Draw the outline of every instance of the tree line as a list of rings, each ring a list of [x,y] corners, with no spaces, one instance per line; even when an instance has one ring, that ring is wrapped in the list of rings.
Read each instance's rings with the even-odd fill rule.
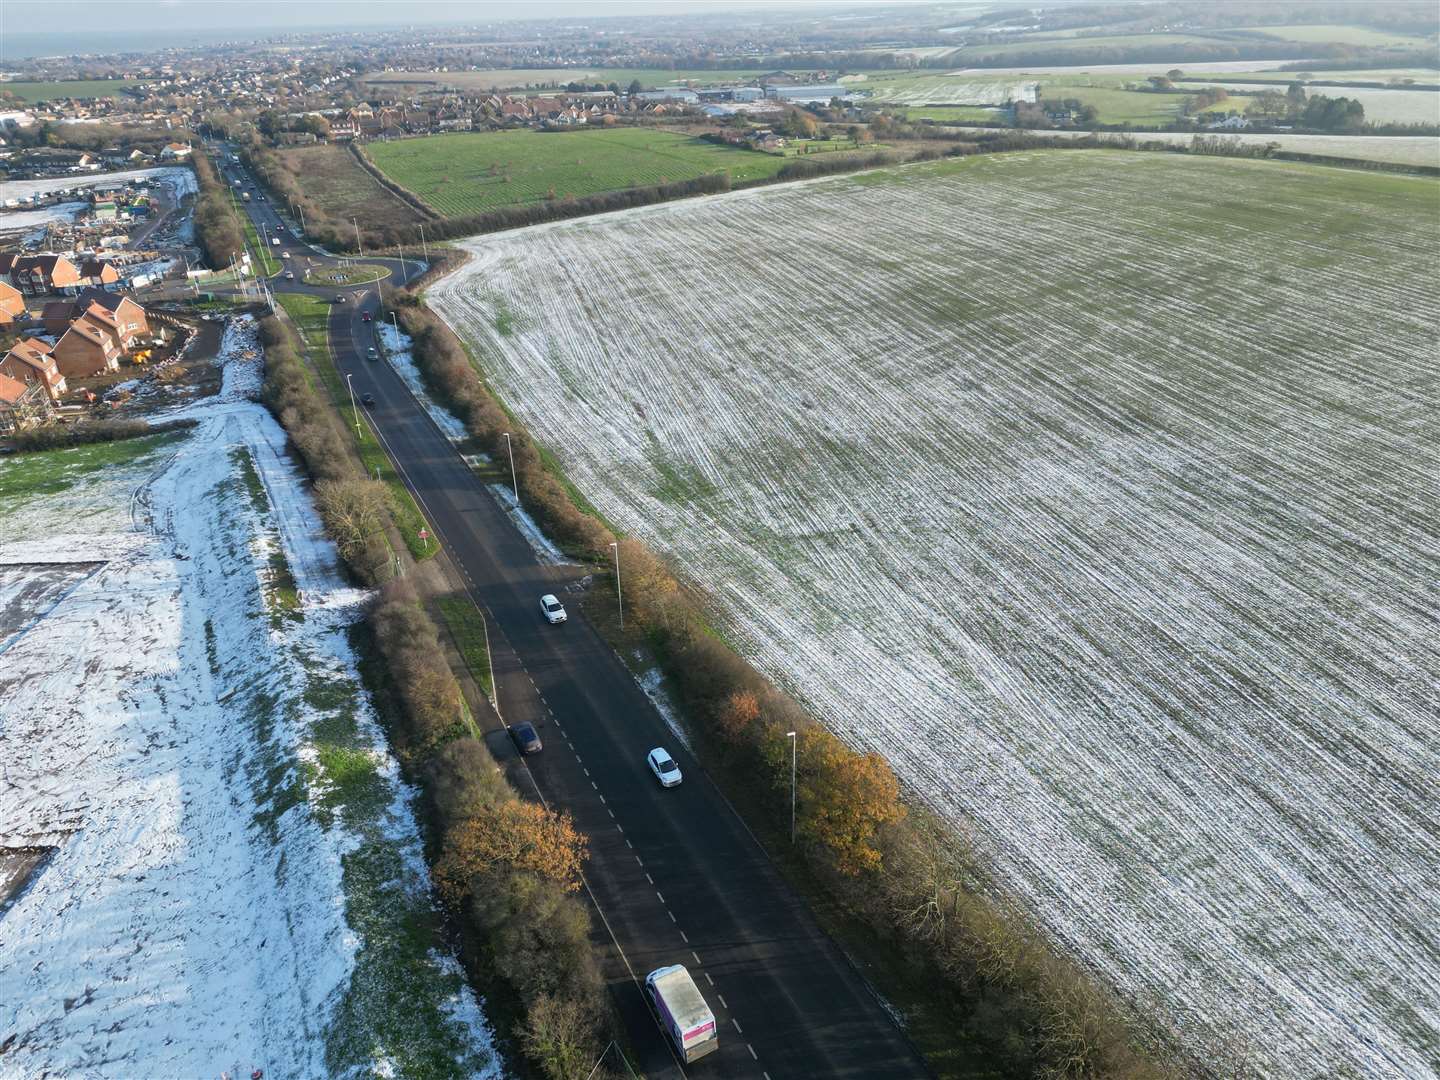
[[[587,847],[567,815],[521,799],[467,723],[462,691],[446,661],[438,627],[406,578],[391,578],[390,535],[396,535],[390,491],[382,482],[368,478],[343,436],[332,405],[311,385],[294,332],[272,315],[260,323],[266,366],[261,398],[280,422],[312,481],[320,515],[349,572],[360,584],[379,587],[364,626],[383,664],[378,703],[393,748],[409,779],[424,791],[425,822],[436,841],[429,845],[435,886],[460,931],[463,958],[486,990],[492,1020],[513,1016],[512,1032],[522,1051],[544,1077],[566,1080],[585,1073],[608,1040],[612,1021],[609,1003],[591,945],[589,913],[576,895]]]

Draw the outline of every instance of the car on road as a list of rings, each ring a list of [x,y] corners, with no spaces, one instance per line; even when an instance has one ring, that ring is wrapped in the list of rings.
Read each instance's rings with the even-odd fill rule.
[[[287,271],[284,275],[284,279],[292,281],[295,280],[295,276],[293,272]]]
[[[346,302],[346,297],[342,294],[337,294],[334,299],[334,303],[339,304]]]
[[[377,359],[377,352],[376,347],[372,346],[367,349],[367,355],[368,359],[373,360]]]
[[[543,749],[543,745],[533,725],[527,722],[523,722],[510,727],[510,734],[517,748],[523,756],[539,752]]]
[[[681,771],[678,766],[664,748],[657,747],[651,750],[647,756],[647,762],[652,772],[662,786],[667,788],[679,785],[683,779]]]
[[[567,614],[563,606],[554,594],[547,594],[541,597],[542,612],[549,623],[553,625],[567,621]]]
[[[291,253],[287,249],[281,253],[283,259],[288,259],[291,257]]]
[[[362,396],[361,400],[362,404],[369,408],[374,407],[375,404],[375,400],[372,394],[367,393]]]
[[[362,313],[362,322],[368,322],[372,321],[372,314],[367,311]]]

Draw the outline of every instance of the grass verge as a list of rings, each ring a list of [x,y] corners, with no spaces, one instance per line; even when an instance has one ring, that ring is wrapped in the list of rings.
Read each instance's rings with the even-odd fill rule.
[[[468,596],[449,596],[438,598],[436,602],[445,623],[472,677],[490,700],[495,700],[488,641],[488,635],[483,615]]]
[[[410,554],[418,561],[433,557],[440,549],[413,496],[400,478],[367,418],[353,401],[345,380],[336,365],[329,343],[328,325],[330,305],[320,298],[297,294],[284,294],[276,297],[300,330],[303,340],[314,357],[323,355],[324,361],[313,364],[313,369],[324,384],[334,407],[340,412],[368,474],[381,480],[389,490],[396,525],[400,530]],[[429,538],[421,539],[421,531],[427,532]]]

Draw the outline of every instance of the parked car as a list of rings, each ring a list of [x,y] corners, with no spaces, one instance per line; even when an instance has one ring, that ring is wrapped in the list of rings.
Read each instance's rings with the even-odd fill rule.
[[[665,749],[657,747],[649,752],[647,759],[648,764],[652,772],[662,786],[667,788],[679,785],[682,780],[682,774],[680,769]]]
[[[375,400],[372,394],[367,393],[362,396],[361,401],[367,408],[375,406]]]
[[[513,741],[522,755],[528,755],[542,751],[543,745],[533,725],[527,722],[523,722],[509,728]]]
[[[563,606],[554,594],[547,594],[541,597],[542,612],[549,623],[556,624],[567,621],[567,614]]]

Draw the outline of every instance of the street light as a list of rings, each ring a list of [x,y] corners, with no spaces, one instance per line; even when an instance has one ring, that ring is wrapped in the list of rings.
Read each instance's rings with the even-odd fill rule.
[[[358,228],[358,221],[356,217],[352,216],[352,223],[355,229],[357,246],[357,255],[363,257],[363,248],[361,242],[360,232]]]
[[[619,624],[622,634],[624,629],[623,612],[623,599],[621,587],[621,578],[620,565],[617,542],[612,542],[608,545],[614,550],[615,560],[615,573],[617,593],[617,606],[619,614]]]
[[[796,827],[796,776],[797,732],[791,731],[785,734],[792,741],[792,805],[790,837],[792,845],[795,841]]]
[[[520,503],[518,495],[518,484],[516,476],[513,454],[513,446],[511,442],[511,433],[503,433],[506,440],[512,476],[512,489],[518,510]]]
[[[428,247],[426,243],[423,224],[423,221],[419,223],[419,230],[422,243],[422,251],[424,254],[425,261],[428,266],[429,261],[428,252]]]
[[[346,381],[352,406],[352,412],[357,434],[357,440],[360,438],[361,432],[360,422],[358,416],[358,412],[353,391],[352,373],[346,373]]]

